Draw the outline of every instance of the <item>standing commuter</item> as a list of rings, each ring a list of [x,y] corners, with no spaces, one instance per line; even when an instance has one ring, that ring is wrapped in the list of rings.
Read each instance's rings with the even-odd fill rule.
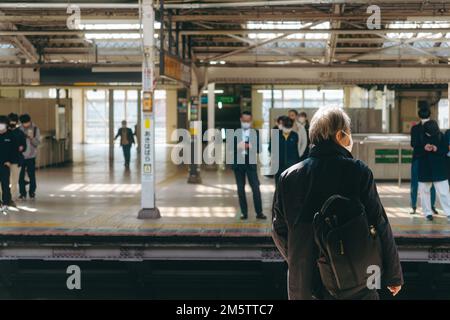
[[[282,123],[282,119],[287,117],[285,116],[279,116],[276,120],[276,122],[274,126],[273,125],[272,130],[279,130],[281,135],[282,127],[283,127]],[[270,135],[270,137],[268,145],[268,149],[269,153],[271,153],[272,139],[271,141],[272,135]]]
[[[247,178],[253,194],[253,200],[257,219],[267,219],[263,212],[260,188],[260,182],[258,177],[258,173],[256,159],[256,155],[260,150],[259,146],[260,144],[258,132],[252,128],[252,114],[247,111],[243,111],[240,118],[241,125],[241,129],[236,132],[241,133],[234,137],[233,160],[232,168],[235,176],[237,187],[238,196],[241,213],[241,220],[244,220],[248,219],[248,208],[245,191],[246,178]]]
[[[31,118],[28,114],[24,114],[19,117],[21,123],[20,130],[25,134],[26,138],[26,148],[23,154],[24,159],[21,167],[19,179],[19,189],[20,195],[19,199],[24,200],[27,198],[27,192],[26,187],[25,174],[27,174],[29,179],[29,189],[28,193],[31,200],[35,200],[37,186],[36,177],[36,160],[38,152],[38,148],[40,144],[40,131],[38,127],[33,123]]]
[[[19,129],[18,125],[19,121],[18,115],[14,113],[8,114],[9,124],[9,129],[12,134],[14,141],[14,150],[10,168],[10,181],[12,201],[11,202],[11,206],[15,206],[15,201],[19,198],[18,188],[19,182],[20,168],[24,161],[23,153],[26,149],[27,143],[27,139],[23,131]]]
[[[411,166],[410,195],[410,202],[412,209],[411,214],[415,214],[417,206],[417,200],[419,180],[419,167],[420,157],[423,153],[425,133],[423,127],[426,122],[430,120],[431,113],[428,105],[421,105],[419,108],[418,114],[420,121],[411,128],[411,146],[413,149],[413,154]],[[431,205],[432,211],[436,214],[438,213],[435,207],[436,195],[435,188],[436,187],[432,186],[431,191]]]
[[[293,122],[293,129],[298,135],[298,152],[301,158],[304,155],[307,147],[308,141],[307,133],[305,127],[301,124],[300,124],[298,120],[298,116],[299,114],[297,110],[293,109],[292,109],[288,111],[288,116]]]
[[[447,170],[447,178],[449,182],[449,186],[450,184],[450,129],[447,129],[445,133],[445,138],[448,144],[448,150],[446,158]]]
[[[435,187],[442,207],[449,220],[450,218],[450,197],[447,173],[447,163],[448,143],[439,128],[438,123],[434,120],[429,120],[423,125],[425,135],[423,143],[424,147],[419,154],[420,158],[419,163],[419,189],[423,213],[429,222],[433,220],[430,191],[432,185]]]
[[[307,137],[307,144],[305,150],[305,152],[301,156],[301,160],[303,160],[308,157],[309,151],[310,142],[309,137],[309,121],[306,113],[304,112],[300,112],[298,116],[298,125],[302,125],[305,129]]]
[[[297,146],[299,137],[297,133],[293,131],[293,127],[294,123],[290,118],[285,116],[281,120],[281,132],[279,135],[278,147],[279,149],[279,166],[278,171],[275,176],[275,183],[277,184],[279,178],[282,173],[287,169],[300,161],[300,158]]]
[[[127,127],[127,123],[124,119],[122,122],[122,126],[118,131],[114,139],[115,141],[119,136],[120,138],[120,145],[122,148],[125,161],[125,166],[128,170],[129,169],[130,165],[131,154],[131,150],[132,146],[135,142],[134,135],[131,129]]]
[[[379,236],[381,265],[381,283],[395,295],[399,292],[403,283],[402,271],[397,249],[387,215],[380,200],[371,170],[362,161],[353,159],[351,152],[352,148],[351,125],[349,116],[341,108],[320,108],[311,120],[310,133],[312,147],[308,158],[284,171],[281,176],[275,193],[273,205],[272,237],[278,249],[288,264],[288,291],[290,300],[321,299],[333,299],[325,288],[328,283],[335,282],[332,274],[327,278],[318,275],[319,271],[317,246],[313,226],[313,218],[331,196],[338,194],[362,205],[365,209],[365,216],[372,225],[375,234]],[[369,288],[365,278],[357,286],[345,292],[347,299],[379,299],[376,288]]]
[[[2,195],[0,203],[1,211],[5,213],[6,208],[12,204],[11,194],[10,187],[10,169],[14,151],[14,146],[13,137],[12,133],[8,129],[8,118],[5,116],[0,116],[0,180]]]

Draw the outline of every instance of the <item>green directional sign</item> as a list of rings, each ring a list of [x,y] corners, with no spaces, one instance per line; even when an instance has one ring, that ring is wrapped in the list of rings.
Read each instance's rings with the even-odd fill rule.
[[[375,163],[380,164],[398,164],[399,160],[399,150],[397,149],[375,149]],[[412,150],[410,149],[401,149],[401,163],[411,163],[412,161]]]

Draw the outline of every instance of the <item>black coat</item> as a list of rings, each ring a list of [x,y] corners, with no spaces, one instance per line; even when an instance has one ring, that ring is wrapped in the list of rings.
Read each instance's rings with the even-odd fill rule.
[[[278,157],[279,165],[278,174],[280,174],[288,168],[300,161],[300,158],[298,149],[299,137],[297,133],[292,130],[287,138],[287,139],[283,136],[283,132],[280,130],[278,141],[279,150],[278,151]],[[272,142],[269,146],[269,153],[270,151],[273,159],[274,155],[272,153]]]
[[[446,157],[448,150],[449,143],[445,138],[444,134],[440,132],[436,135],[431,137],[424,134],[423,141],[423,146],[421,149],[417,147],[417,153],[416,155],[419,160],[419,182],[434,182],[447,180],[447,161]],[[438,148],[436,152],[427,151],[423,148],[427,144],[431,144],[434,145]]]
[[[4,132],[6,133],[0,134],[0,166],[2,166],[7,162],[13,163],[12,162],[13,158],[15,149],[14,148],[14,138],[11,132],[9,131]]]
[[[424,128],[422,122],[420,122],[416,124],[411,128],[410,137],[411,135],[411,146],[413,149],[413,157],[415,160],[418,156],[420,152],[421,153],[425,145],[424,140],[425,133],[424,132]]]
[[[15,152],[14,150],[12,157],[12,163],[21,165],[23,162],[24,157],[23,156],[23,152],[25,152],[27,147],[27,138],[24,132],[18,128],[15,129],[10,131],[13,138],[14,148]],[[23,151],[19,151],[21,146]]]
[[[354,160],[349,152],[344,148],[329,140],[311,148],[309,158],[291,167],[282,174],[274,197],[272,235],[276,245],[288,263],[289,271],[288,291],[290,299],[312,299],[313,288],[317,286],[313,279],[317,273],[316,258],[316,246],[314,240],[312,224],[314,215],[331,195],[336,194],[351,198],[359,198],[366,209],[369,222],[376,225],[381,239],[383,254],[383,270],[382,281],[384,285],[399,285],[403,283],[402,272],[397,249],[388,219],[380,200],[371,170],[361,160]]]

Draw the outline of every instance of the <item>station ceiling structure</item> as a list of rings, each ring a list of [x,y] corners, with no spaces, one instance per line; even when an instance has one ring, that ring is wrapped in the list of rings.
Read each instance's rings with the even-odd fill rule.
[[[156,17],[157,47],[169,54],[178,57],[199,70],[207,70],[209,81],[244,83],[338,82],[346,83],[374,81],[428,83],[450,83],[449,69],[450,47],[450,1],[384,0],[359,1],[329,0],[310,1],[306,0],[266,1],[209,0],[201,1],[161,0],[155,2]],[[36,1],[7,1],[0,2],[0,67],[20,67],[46,68],[63,67],[106,69],[110,71],[140,71],[142,57],[138,1],[103,0],[87,1],[66,1],[48,0],[44,3]],[[80,20],[75,29],[69,26],[68,19],[75,11],[69,5],[80,8]],[[379,25],[374,28],[373,23],[377,8],[379,8]],[[370,75],[360,72],[367,69],[373,70]]]

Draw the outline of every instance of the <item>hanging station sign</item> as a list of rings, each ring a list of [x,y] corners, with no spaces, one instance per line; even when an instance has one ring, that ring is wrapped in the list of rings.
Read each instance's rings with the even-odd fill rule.
[[[170,79],[182,82],[189,85],[191,81],[191,75],[190,66],[182,61],[181,59],[175,56],[171,55],[166,52],[164,52],[161,59],[160,64],[160,76],[169,78]]]

